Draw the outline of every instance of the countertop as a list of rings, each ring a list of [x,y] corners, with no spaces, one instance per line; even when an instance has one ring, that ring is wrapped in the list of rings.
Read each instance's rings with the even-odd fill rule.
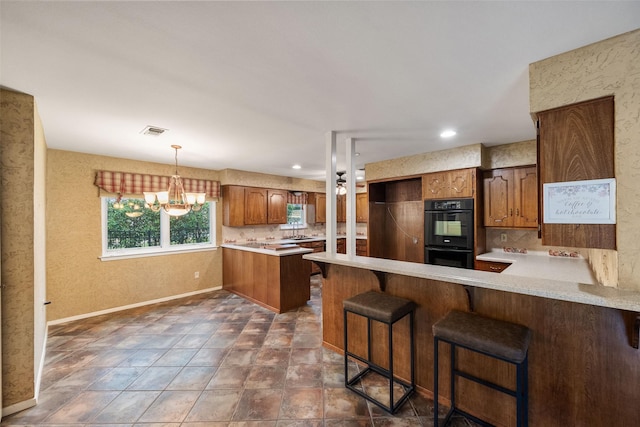
[[[486,261],[494,261],[512,264],[504,270],[500,274],[519,276],[524,277],[534,277],[544,280],[555,280],[597,285],[598,283],[592,272],[587,260],[583,258],[578,258],[558,256],[550,256],[547,252],[539,251],[533,251],[525,254],[505,252],[501,250],[495,250],[484,254],[478,255],[475,259]]]
[[[569,276],[569,280],[559,280],[558,276],[549,279],[544,271],[530,269],[534,264],[524,267],[520,259],[502,273],[497,273],[392,260],[323,252],[307,254],[302,257],[314,261],[426,279],[429,279],[476,287],[586,304],[619,309],[640,313],[640,292],[623,290],[582,282],[573,275],[561,275],[562,279]],[[561,270],[565,268],[574,272],[571,262],[580,260],[563,258],[545,261],[537,260],[542,262],[537,268],[544,269],[550,266]],[[496,254],[491,260],[487,254],[489,260],[506,262],[506,258],[499,260]],[[525,273],[525,276],[515,275],[513,271]],[[504,254],[512,259],[518,254]],[[512,268],[510,274],[505,272]]]
[[[221,245],[224,248],[239,250],[257,253],[273,256],[287,256],[301,254],[306,254],[314,252],[312,249],[300,247],[299,246],[291,249],[278,250],[268,249],[258,246],[246,246],[246,244],[240,243],[225,243]],[[283,240],[278,242],[270,242],[266,244],[277,244],[285,242]]]

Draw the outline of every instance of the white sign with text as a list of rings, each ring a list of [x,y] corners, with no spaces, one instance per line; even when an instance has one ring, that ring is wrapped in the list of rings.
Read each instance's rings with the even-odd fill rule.
[[[589,224],[616,224],[616,197],[615,178],[607,179],[551,183],[543,183],[544,223]]]

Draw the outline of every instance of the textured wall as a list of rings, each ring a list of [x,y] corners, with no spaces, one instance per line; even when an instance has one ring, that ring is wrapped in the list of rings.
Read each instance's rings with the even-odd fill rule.
[[[426,153],[384,161],[366,164],[365,167],[367,181],[372,181],[405,176],[418,175],[431,172],[435,172],[443,170],[441,165],[447,165],[447,169],[458,169],[476,167],[482,166],[482,155],[483,147],[480,143],[466,146],[457,148]]]
[[[319,192],[325,193],[325,185],[324,181],[318,181],[266,174],[230,169],[226,169],[219,172],[221,185],[231,185],[250,186],[266,188],[281,189],[296,191]]]
[[[520,166],[533,165],[537,164],[537,145],[536,140],[526,141],[489,147],[485,147],[485,159],[483,163],[483,168],[491,169]]]
[[[10,406],[33,398],[35,394],[34,381],[34,176],[34,102],[32,96],[4,90],[0,90],[0,125],[1,133],[0,150],[1,178],[0,195],[5,202],[0,204],[1,228],[2,283],[7,285],[2,291],[2,406]]]
[[[222,285],[222,251],[220,250],[107,261],[101,261],[101,204],[98,188],[93,185],[96,171],[101,169],[165,175],[172,175],[173,166],[49,149],[47,163],[47,271],[48,297],[52,302],[48,309],[48,320],[55,320],[210,288]],[[178,170],[184,177],[219,180],[218,172],[207,170],[182,167]],[[221,237],[222,203],[217,203],[217,238],[219,243]],[[196,271],[200,273],[199,279],[193,279]]]
[[[591,250],[590,259],[602,259],[602,264],[592,264],[598,276],[614,280],[611,272],[617,270],[619,288],[640,290],[640,221],[637,216],[640,209],[640,187],[638,183],[640,172],[640,94],[640,30],[631,32],[531,64],[529,69],[530,79],[530,110],[534,113],[565,105],[609,95],[615,95],[615,170],[617,182],[617,254],[613,251]],[[614,265],[616,258],[618,265],[616,270]]]

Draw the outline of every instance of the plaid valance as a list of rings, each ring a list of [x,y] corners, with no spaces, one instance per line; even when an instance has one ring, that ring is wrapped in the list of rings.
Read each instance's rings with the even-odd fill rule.
[[[306,204],[307,202],[308,197],[308,193],[304,192],[288,192],[287,201],[288,204]]]
[[[170,176],[164,176],[108,171],[97,171],[94,184],[100,188],[110,193],[140,195],[144,192],[151,192],[166,191],[170,183]],[[185,192],[192,193],[205,193],[207,197],[216,198],[220,197],[220,181],[215,181],[198,179],[194,179],[181,177],[184,186]]]

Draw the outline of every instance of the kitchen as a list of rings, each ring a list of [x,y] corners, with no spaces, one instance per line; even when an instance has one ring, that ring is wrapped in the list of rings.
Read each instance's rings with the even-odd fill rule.
[[[222,283],[222,252],[175,256],[175,275],[187,285],[172,283],[161,272],[166,260],[131,260],[119,263],[101,263],[87,252],[95,253],[100,231],[95,228],[99,211],[93,204],[96,198],[95,186],[77,186],[78,182],[92,182],[95,169],[132,170],[144,169],[150,173],[166,174],[166,168],[159,164],[56,150],[47,150],[47,199],[69,205],[83,207],[83,212],[62,212],[53,206],[47,207],[47,223],[57,225],[47,228],[48,244],[50,251],[47,270],[48,294],[55,302],[50,308],[51,319],[63,319],[142,301],[146,298],[157,298],[204,290]],[[637,156],[631,144],[637,134],[637,124],[630,113],[634,108],[630,98],[637,88],[635,80],[615,79],[616,112],[616,172],[618,182],[618,208],[617,251],[587,250],[584,256],[597,265],[614,265],[608,272],[619,276],[612,280],[608,274],[601,275],[622,289],[638,290],[637,278],[633,273],[634,260],[637,256],[638,234],[630,213],[634,211],[637,190],[629,178],[635,171],[634,160]],[[371,165],[367,169],[367,181],[375,181],[438,172],[440,168],[425,169],[425,158],[433,160],[429,164],[447,162],[447,170],[478,166],[458,159],[465,157],[466,149],[459,152],[439,152],[417,156],[410,162],[400,160]],[[555,86],[544,96],[532,91],[530,111],[541,111],[585,99],[594,99],[611,93],[603,93],[602,88],[611,86],[607,78],[591,79],[585,77],[580,89],[574,89],[564,79],[552,79]],[[296,182],[257,174],[184,168],[184,175],[218,180],[224,185],[241,185],[318,192],[316,183],[301,180]],[[501,248],[505,246],[531,251],[542,250],[535,232],[515,230],[485,230],[486,248]],[[489,169],[536,164],[530,141],[522,143],[525,160],[517,153],[511,159],[507,147],[496,148]],[[544,86],[545,73],[558,74],[557,68],[575,59],[572,55],[585,55],[581,63],[594,61],[598,53],[581,51],[558,59],[555,65],[545,69],[542,64],[534,65],[532,71],[533,86]],[[619,405],[633,406],[634,396],[627,390],[619,390],[613,381],[599,391],[613,398],[620,392]],[[617,40],[604,42],[593,49],[627,49],[638,41],[630,36]],[[611,348],[617,348],[627,332],[616,329],[618,336],[612,338]],[[224,226],[219,225],[218,240],[239,238],[225,233]],[[582,403],[576,408],[583,420],[590,403]],[[86,283],[86,277],[104,277],[100,284]],[[145,293],[132,289],[132,283],[145,283]],[[420,235],[404,228],[410,236],[409,245]],[[622,351],[629,358],[637,357],[627,346]],[[65,296],[72,293],[78,296],[75,301],[65,301]],[[201,272],[200,280],[192,279],[195,269]],[[463,304],[467,300],[463,292],[456,304]],[[223,218],[222,205],[218,203],[218,218]],[[631,50],[620,55],[635,59]],[[625,383],[616,370],[616,382]],[[624,371],[629,379],[635,370]],[[579,327],[579,320],[572,319],[574,327]],[[507,234],[507,242],[502,242],[502,233]],[[572,70],[572,74],[583,75],[579,70]],[[265,238],[276,233],[265,231]],[[540,75],[533,73],[540,66]],[[570,352],[582,351],[577,347]],[[579,315],[589,317],[590,312]],[[576,95],[575,90],[585,91]],[[31,308],[23,312],[29,315]],[[110,290],[105,296],[103,289]],[[365,232],[361,225],[358,231]],[[475,147],[474,152],[483,151]],[[419,215],[422,219],[423,206]]]

